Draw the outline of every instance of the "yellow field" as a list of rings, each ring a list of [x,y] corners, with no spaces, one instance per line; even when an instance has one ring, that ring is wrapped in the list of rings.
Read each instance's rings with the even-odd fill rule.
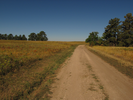
[[[88,49],[89,50],[95,54],[108,63],[113,66],[119,71],[124,74],[130,77],[131,78],[133,78],[133,47],[119,47],[103,46],[95,46],[91,47],[87,45],[86,46]]]
[[[19,70],[20,67],[23,66],[27,65],[35,61],[39,60],[44,59],[49,56],[54,55],[54,54],[63,50],[69,48],[74,45],[79,44],[85,43],[83,42],[60,42],[44,41],[19,41],[9,40],[11,41],[5,40],[0,40],[0,74],[3,75],[11,71]]]
[[[114,47],[100,46],[94,46],[91,48],[98,50],[107,54],[109,54],[117,57],[128,61],[133,61],[133,47]]]

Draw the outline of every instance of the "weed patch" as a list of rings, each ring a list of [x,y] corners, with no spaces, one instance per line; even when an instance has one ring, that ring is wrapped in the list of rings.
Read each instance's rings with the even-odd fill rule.
[[[97,83],[98,82],[99,82],[98,78],[95,74],[91,74]]]
[[[89,71],[92,71],[92,68],[89,64],[88,69],[89,67]]]
[[[103,87],[100,83],[99,88],[99,89],[103,89]]]
[[[104,100],[108,100],[109,98],[109,96],[105,93],[103,85],[101,85],[99,80],[98,79],[98,78],[94,73],[91,66],[89,65],[88,64],[88,68],[91,73],[92,77],[93,79],[94,77],[94,80],[98,83],[99,87],[100,90],[101,88],[103,95],[104,93],[105,97]],[[93,91],[97,91],[95,88],[93,83],[90,83],[90,88],[89,86],[88,90]]]
[[[94,91],[98,91],[92,86],[88,88],[89,90]]]

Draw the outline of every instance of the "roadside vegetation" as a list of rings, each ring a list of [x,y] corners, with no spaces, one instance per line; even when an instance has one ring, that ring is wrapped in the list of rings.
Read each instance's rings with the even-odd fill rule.
[[[36,90],[37,90],[40,85],[41,87],[42,81],[46,85],[42,87],[45,88],[42,90],[46,90],[43,92],[47,92],[51,83],[52,83],[52,79],[50,79],[50,78],[65,60],[66,58],[70,56],[76,47],[76,46],[80,44],[84,44],[84,42],[62,42],[42,41],[28,41],[0,40],[0,95],[1,93],[0,99],[3,100],[3,99],[10,100],[14,100],[23,99],[27,100],[33,98],[33,96],[37,97],[38,99],[37,95],[41,95],[36,92],[36,95],[30,95]]]
[[[117,47],[97,46],[89,47],[91,46],[86,46],[88,49],[89,50],[99,56],[104,60],[113,66],[118,70],[124,74],[130,77],[131,78],[133,78],[133,47]]]
[[[93,46],[92,48],[97,50],[101,52],[104,52],[105,53],[119,58],[130,62],[133,63],[133,47],[116,47],[102,46]]]

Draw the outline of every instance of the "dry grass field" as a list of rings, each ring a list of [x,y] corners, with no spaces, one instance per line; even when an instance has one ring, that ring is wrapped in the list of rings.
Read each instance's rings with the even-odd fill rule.
[[[105,53],[108,54],[109,54],[122,59],[133,62],[133,47],[114,47],[100,46],[94,46],[93,48],[100,51]]]
[[[73,45],[78,44],[78,42],[52,42],[44,41],[46,42],[36,41],[5,41],[0,40],[0,75],[4,75],[12,71],[19,70],[20,67],[23,66],[27,65],[35,61],[39,60],[44,59],[49,56],[53,55],[58,52],[62,51],[62,50],[70,48]]]
[[[38,89],[38,88],[42,83],[43,82],[44,83],[42,87],[45,92],[45,93],[43,92],[41,93],[45,94],[48,91],[49,85],[52,82],[50,78],[55,72],[55,70],[59,68],[62,63],[70,56],[77,45],[82,44],[86,44],[83,42],[66,42],[42,41],[21,41],[9,40],[11,41],[5,40],[0,40],[0,95],[1,93],[0,99],[3,100],[3,99],[8,100],[14,100],[23,99],[27,100],[31,98],[30,95],[33,97],[37,95],[33,94],[32,96],[32,93]]]
[[[118,47],[102,46],[92,46],[94,47],[87,46],[88,49],[99,56],[106,61],[112,65],[117,69],[123,73],[124,74],[125,74],[130,77],[133,78],[133,72],[132,74],[133,70],[133,47]]]

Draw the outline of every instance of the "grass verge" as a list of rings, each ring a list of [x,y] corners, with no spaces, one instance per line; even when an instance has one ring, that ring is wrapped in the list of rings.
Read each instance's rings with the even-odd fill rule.
[[[111,55],[106,54],[98,51],[92,48],[87,46],[88,50],[97,55],[105,61],[113,66],[119,71],[124,74],[130,77],[131,78],[133,78],[133,66],[130,62],[126,61],[124,61]]]
[[[12,74],[10,73],[7,75],[0,78],[1,87],[2,91],[0,91],[1,96],[0,97],[1,100],[31,100],[31,98],[36,100],[40,99],[44,94],[45,96],[44,100],[48,100],[50,98],[46,95],[49,93],[49,89],[50,85],[53,81],[52,82],[52,77],[55,73],[55,72],[66,59],[72,55],[72,53],[76,47],[78,45],[73,45],[75,46],[72,46],[68,49],[62,51],[52,56],[51,56],[44,60],[41,60],[30,65],[32,67],[25,67],[18,72]],[[38,90],[41,84],[42,85],[41,90]],[[31,94],[35,91],[37,92],[35,94]],[[43,83],[45,84],[42,84]],[[39,91],[36,91],[37,90]]]

